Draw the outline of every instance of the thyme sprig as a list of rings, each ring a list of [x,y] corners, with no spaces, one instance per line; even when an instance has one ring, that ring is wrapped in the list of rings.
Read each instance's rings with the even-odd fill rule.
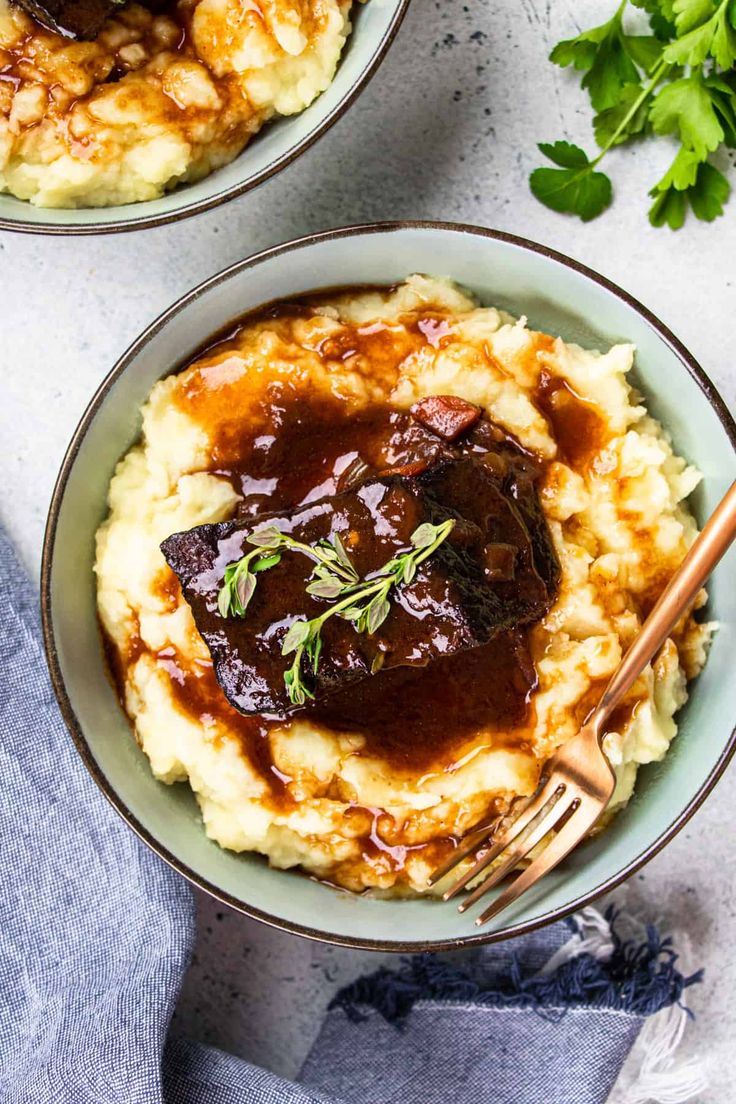
[[[245,615],[256,588],[256,575],[277,565],[280,561],[284,550],[298,551],[315,561],[314,580],[306,590],[316,596],[330,598],[335,596],[344,586],[358,584],[359,578],[338,535],[331,541],[323,539],[314,546],[307,545],[281,532],[274,524],[257,530],[246,539],[255,548],[225,569],[223,583],[218,594],[217,607],[222,617]]]
[[[390,612],[389,596],[392,588],[402,583],[410,583],[416,575],[418,566],[431,556],[452,530],[455,522],[450,519],[439,525],[424,523],[415,530],[411,537],[412,549],[391,559],[369,578],[359,583],[345,586],[334,596],[340,599],[318,616],[308,620],[300,619],[293,622],[284,639],[282,646],[282,656],[294,654],[292,665],[285,673],[284,680],[289,700],[296,705],[304,705],[307,699],[314,699],[314,694],[304,681],[305,657],[313,674],[317,673],[322,647],[322,628],[329,617],[338,616],[352,622],[358,633],[374,634],[383,623]]]
[[[317,617],[293,621],[282,643],[283,656],[294,654],[292,665],[284,674],[285,689],[292,704],[301,705],[315,696],[304,681],[305,657],[313,674],[317,674],[322,648],[322,627],[330,617],[337,616],[352,622],[358,633],[375,634],[390,612],[390,591],[397,585],[410,583],[415,577],[419,565],[429,558],[450,533],[455,523],[450,519],[438,525],[423,523],[410,535],[411,549],[391,559],[367,579],[360,578],[339,536],[318,541],[315,545],[305,544],[280,531],[275,525],[266,525],[246,538],[254,549],[225,568],[223,583],[218,593],[217,606],[222,617],[245,615],[256,588],[258,574],[278,565],[284,551],[294,551],[308,556],[315,564],[311,579],[306,588],[308,595],[335,603]],[[382,658],[380,653],[374,662],[374,672],[381,666]]]
[[[266,549],[258,547],[225,569],[223,584],[218,594],[217,605],[221,616],[244,616],[256,587],[256,575],[277,565],[281,559],[281,553],[274,548]]]

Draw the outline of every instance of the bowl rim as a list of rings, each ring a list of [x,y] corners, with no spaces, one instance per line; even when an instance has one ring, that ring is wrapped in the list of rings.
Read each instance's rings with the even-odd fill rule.
[[[443,951],[493,943],[524,934],[569,916],[615,888],[660,852],[693,816],[720,779],[736,750],[736,726],[731,733],[715,765],[688,805],[676,815],[669,827],[620,870],[581,896],[536,918],[500,930],[439,940],[387,940],[337,935],[280,918],[245,903],[211,883],[162,845],[129,809],[121,796],[113,789],[95,759],[73,709],[67,692],[56,647],[51,606],[51,582],[56,530],[66,486],[84,438],[108,392],[155,334],[203,295],[236,275],[272,258],[330,240],[410,230],[460,233],[497,241],[540,256],[569,268],[616,296],[646,322],[678,358],[713,408],[736,454],[736,424],[718,390],[689,351],[651,311],[616,284],[585,265],[549,247],[507,232],[467,224],[428,220],[405,220],[351,225],[310,234],[270,247],[231,265],[197,285],[165,310],[133,341],[100,384],[78,424],[66,452],[52,494],[43,543],[41,574],[41,614],[45,652],[55,693],[64,721],[84,764],[107,800],[146,845],[192,884],[220,902],[271,927],[323,943],[363,950],[404,953]]]
[[[287,150],[276,160],[244,180],[225,188],[213,196],[208,196],[163,214],[153,215],[139,214],[117,221],[104,221],[63,225],[24,218],[10,218],[0,215],[0,229],[25,234],[61,236],[80,236],[121,233],[167,225],[204,212],[257,188],[292,163],[315,144],[348,110],[371,81],[396,37],[409,7],[410,0],[393,0],[396,6],[385,31],[366,66],[336,106],[298,142]],[[147,201],[141,203],[117,206],[144,207]],[[29,201],[18,200],[21,205]],[[183,193],[187,186],[182,185]]]

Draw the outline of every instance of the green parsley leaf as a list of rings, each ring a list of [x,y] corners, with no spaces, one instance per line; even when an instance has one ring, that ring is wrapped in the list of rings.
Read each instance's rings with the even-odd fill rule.
[[[628,36],[623,33],[622,14],[625,4],[622,4],[609,22],[598,27],[583,32],[574,39],[563,41],[556,46],[550,55],[550,60],[563,67],[572,65],[579,70],[586,70],[581,86],[588,90],[593,107],[599,112],[613,106],[618,102],[623,88],[628,84],[638,82],[640,74],[629,50]],[[635,46],[634,50],[647,50],[647,47]]]
[[[736,89],[728,82],[736,76],[732,73],[727,75],[728,79],[722,75],[712,75],[703,82],[709,92],[714,109],[724,131],[724,144],[731,148],[736,147]]]
[[[605,174],[594,171],[586,155],[579,147],[563,142],[558,142],[551,146],[543,142],[538,148],[557,164],[567,163],[571,167],[554,169],[544,167],[535,169],[529,177],[530,188],[535,197],[547,207],[560,213],[572,213],[586,221],[595,218],[610,204],[612,196],[611,182]]]
[[[675,15],[672,0],[632,0],[632,4],[646,12],[654,35],[661,41],[667,42],[674,37],[676,32],[675,23]]]
[[[673,0],[672,7],[674,13],[676,29],[679,36],[683,36],[712,17],[716,9],[716,5],[713,0]]]
[[[729,197],[731,189],[729,183],[723,174],[709,163],[705,162],[699,166],[695,183],[688,189],[688,196],[691,208],[698,219],[709,222],[723,214],[723,208]]]
[[[668,42],[675,37],[674,9],[672,0],[631,0],[633,6],[647,12],[652,31],[661,42]]]
[[[678,133],[682,143],[702,160],[719,146],[725,135],[718,119],[710,92],[699,76],[691,75],[672,82],[660,89],[653,101],[649,115],[653,129],[658,134]]]
[[[648,73],[652,71],[661,58],[663,48],[661,43],[656,37],[649,35],[642,36],[626,35],[625,40],[626,50],[631,58],[638,67]]]
[[[549,56],[551,61],[561,67],[573,66],[580,71],[588,70],[594,63],[598,47],[609,31],[610,22],[582,33],[575,38],[559,42],[554,48]]]
[[[686,216],[687,202],[685,193],[669,187],[665,192],[657,193],[657,197],[649,212],[649,219],[652,226],[657,227],[667,225],[674,230],[678,229],[683,225]]]
[[[666,191],[672,187],[679,191],[686,190],[696,182],[698,168],[701,163],[699,156],[694,152],[685,147],[681,147],[670,167],[650,194]]]
[[[676,5],[685,5],[677,20],[678,38],[664,49],[663,57],[670,63],[695,67],[701,66],[708,56],[712,56],[721,68],[729,70],[736,62],[736,30],[729,16],[730,0],[722,0],[716,9],[711,0],[675,0]],[[714,13],[703,22],[696,22],[707,9]],[[686,32],[684,28],[693,27]]]
[[[675,136],[682,143],[670,167],[649,194],[654,198],[649,217],[653,225],[680,228],[690,208],[697,217],[709,221],[720,215],[731,191],[727,179],[707,160],[721,145],[736,149],[736,0],[621,0],[609,21],[556,45],[550,59],[560,66],[573,66],[584,73],[582,81],[596,110],[593,122],[595,137],[601,152],[590,162],[581,149],[568,143],[541,144],[540,149],[558,168],[538,168],[529,176],[532,193],[552,210],[574,213],[585,220],[595,217],[611,203],[610,179],[597,169],[601,159],[614,147],[647,134]],[[647,14],[652,34],[628,34],[623,26],[627,1]]]
[[[589,163],[588,157],[581,148],[566,141],[558,141],[554,143],[539,143],[538,148],[545,156],[555,164],[567,168],[585,168]]]
[[[679,229],[685,221],[688,203],[694,214],[700,220],[709,222],[722,215],[724,206],[730,195],[730,185],[721,172],[707,162],[698,162],[690,152],[690,164],[687,160],[688,151],[681,150],[667,173],[650,194],[656,198],[649,212],[650,223],[655,226],[669,225],[673,229]]]
[[[729,0],[726,0],[726,5],[719,14],[717,18],[717,25],[710,51],[719,66],[723,69],[727,69],[736,63],[736,13],[730,4]]]
[[[645,101],[641,102],[631,118],[627,120],[627,115],[643,91],[639,85],[628,85],[622,92],[621,98],[618,104],[596,115],[593,122],[596,141],[599,147],[606,149],[622,143],[643,132],[647,126],[649,106]]]

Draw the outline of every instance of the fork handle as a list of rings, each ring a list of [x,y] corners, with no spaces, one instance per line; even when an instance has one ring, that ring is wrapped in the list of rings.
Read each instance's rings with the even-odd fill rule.
[[[644,668],[654,657],[677,623],[690,606],[704,583],[736,537],[736,480],[719,504],[688,552],[680,567],[672,577],[645,621],[641,630],[613,675],[589,721],[600,739],[603,735],[606,721],[634,683]]]

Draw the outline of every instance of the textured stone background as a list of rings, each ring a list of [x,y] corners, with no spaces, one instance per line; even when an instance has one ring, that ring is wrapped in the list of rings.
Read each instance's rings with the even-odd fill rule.
[[[0,513],[36,572],[48,499],[66,443],[94,388],[124,348],[157,313],[201,279],[254,251],[305,232],[348,223],[406,217],[455,219],[500,228],[547,243],[596,268],[648,304],[690,347],[733,407],[736,394],[733,341],[735,311],[736,199],[724,220],[710,226],[693,222],[677,234],[648,227],[646,192],[672,156],[665,142],[648,143],[609,157],[616,188],[615,204],[603,218],[587,226],[547,212],[528,193],[526,175],[538,162],[535,142],[567,137],[592,149],[588,107],[573,78],[545,61],[552,43],[600,20],[614,0],[414,0],[402,31],[373,83],[347,115],[317,146],[256,193],[182,224],[121,236],[57,239],[0,234],[0,313],[2,320],[0,415]],[[289,1075],[297,1068],[317,1028],[321,1011],[338,983],[379,962],[379,956],[323,947],[267,929],[200,898],[200,939],[176,1020],[183,1031]],[[707,1104],[730,1104],[733,1096],[728,1062],[736,1023],[732,996],[736,980],[732,946],[736,929],[729,818],[736,790],[732,771],[682,834],[630,884],[630,896],[667,927],[686,930],[695,946],[694,961],[707,967],[706,981],[690,998],[698,1018],[689,1033],[688,1049],[706,1058],[712,1075]]]

